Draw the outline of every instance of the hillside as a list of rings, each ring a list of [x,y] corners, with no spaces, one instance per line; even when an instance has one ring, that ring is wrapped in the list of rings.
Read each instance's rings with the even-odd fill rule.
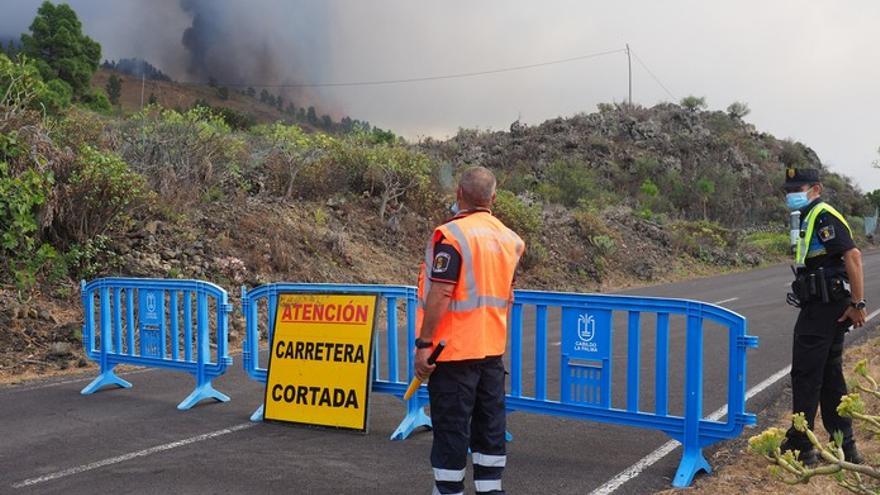
[[[216,106],[226,107],[241,113],[250,115],[259,123],[268,123],[286,119],[284,113],[268,105],[259,104],[258,100],[231,90],[227,99],[222,99],[214,87],[195,85],[182,85],[174,82],[155,80],[144,80],[143,85],[143,104],[147,106],[151,95],[154,95],[157,103],[166,108],[188,109],[200,101]],[[92,87],[104,89],[108,80],[113,73],[122,80],[120,103],[123,111],[127,113],[139,111],[141,107],[142,81],[138,78],[117,71],[101,68],[94,74],[92,81]]]
[[[31,110],[32,102],[8,102],[0,126],[0,162],[4,163],[0,185],[20,184],[9,201],[22,213],[12,222],[3,221],[3,262],[0,266],[0,378],[16,377],[29,370],[44,373],[86,364],[80,350],[78,280],[110,275],[206,279],[221,284],[234,296],[242,284],[252,286],[271,281],[332,282],[413,284],[429,230],[443,219],[452,200],[452,177],[464,167],[475,163],[492,167],[499,176],[499,200],[494,212],[528,241],[519,279],[519,287],[574,291],[600,291],[749,267],[781,259],[787,250],[781,189],[782,162],[821,167],[818,157],[805,145],[779,140],[721,112],[694,111],[668,104],[651,107],[601,105],[599,112],[554,119],[532,127],[515,122],[507,132],[462,131],[450,140],[406,143],[383,131],[331,135],[274,122],[281,115],[252,98],[234,93],[222,101],[214,88],[147,81],[146,94],[156,94],[160,106],[140,114],[140,81],[122,75],[122,115],[99,115],[75,106],[47,118]],[[845,177],[828,175],[829,194],[846,215],[860,214],[863,198]],[[262,124],[248,129],[232,129],[221,115],[192,105],[198,100],[256,116]],[[235,314],[230,332],[234,343],[241,337],[243,321]],[[103,88],[110,73],[99,71],[92,84]]]

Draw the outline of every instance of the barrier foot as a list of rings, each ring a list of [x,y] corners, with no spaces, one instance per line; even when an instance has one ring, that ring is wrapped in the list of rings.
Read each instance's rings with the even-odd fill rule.
[[[264,407],[262,404],[250,417],[250,421],[257,422],[263,421],[264,417],[263,415],[264,411]]]
[[[392,435],[390,440],[404,440],[418,428],[423,427],[431,428],[432,424],[430,417],[425,413],[423,408],[420,407],[412,411],[408,412],[406,416]]]
[[[226,395],[214,389],[210,382],[208,382],[196,387],[194,391],[177,406],[177,409],[182,410],[187,410],[191,408],[199,402],[206,399],[214,399],[220,402],[227,402],[231,399]]]
[[[132,384],[116,375],[114,371],[111,369],[103,372],[84,388],[80,391],[82,395],[89,395],[108,385],[115,385],[121,388],[131,388]]]
[[[694,477],[700,470],[704,470],[707,474],[712,472],[710,465],[704,457],[700,448],[685,449],[673,482],[673,486],[677,488],[685,488],[691,485]]]

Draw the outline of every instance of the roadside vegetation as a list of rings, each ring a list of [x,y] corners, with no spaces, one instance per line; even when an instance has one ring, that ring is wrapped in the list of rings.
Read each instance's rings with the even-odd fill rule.
[[[248,88],[242,91],[258,107],[282,108],[297,117],[272,120],[230,105],[235,93],[211,86],[187,108],[161,106],[162,95],[153,95],[135,110],[125,106],[125,79],[135,65],[168,86],[170,77],[145,62],[126,59],[99,67],[102,47],[85,35],[73,9],[44,2],[28,33],[0,53],[0,345],[0,369],[16,369],[22,352],[45,368],[76,361],[78,280],[107,275],[202,278],[218,282],[230,290],[274,280],[412,283],[426,235],[447,213],[456,174],[470,165],[488,165],[500,178],[495,214],[524,237],[528,246],[519,286],[560,290],[593,291],[760,265],[787,256],[781,164],[823,167],[815,153],[803,144],[778,140],[743,121],[749,107],[738,102],[723,112],[706,111],[705,98],[647,107],[603,103],[595,113],[553,119],[534,127],[515,122],[508,131],[462,130],[449,140],[412,143],[386,130],[346,117],[328,122],[312,110]],[[880,193],[864,196],[847,178],[828,172],[826,182],[829,198],[850,218],[870,213]],[[68,308],[59,317],[36,310],[45,307]],[[179,87],[200,96],[205,88]]]

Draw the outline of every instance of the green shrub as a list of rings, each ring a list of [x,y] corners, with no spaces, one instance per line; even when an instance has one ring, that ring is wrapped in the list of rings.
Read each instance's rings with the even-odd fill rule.
[[[86,108],[95,112],[103,114],[109,114],[113,108],[111,103],[106,93],[102,89],[96,88],[79,99]]]
[[[0,243],[5,256],[16,257],[30,253],[36,248],[39,238],[39,225],[37,217],[40,208],[46,201],[53,182],[52,174],[44,174],[35,169],[31,168],[24,170],[19,173],[14,173],[7,162],[0,162]]]
[[[680,105],[686,109],[695,112],[702,109],[705,109],[707,105],[705,97],[698,97],[691,95],[686,97],[685,97],[680,100]]]
[[[606,257],[612,254],[616,251],[617,245],[616,241],[611,236],[605,235],[596,235],[589,238],[591,244],[596,248],[597,252],[600,256]]]
[[[777,255],[784,256],[790,254],[790,240],[787,234],[779,232],[757,232],[747,235],[744,240],[745,244],[753,247],[769,255]]]
[[[600,195],[596,176],[583,162],[573,161],[556,161],[549,166],[542,181],[538,183],[537,193],[548,202],[561,204],[571,207],[577,206],[582,199],[591,200],[598,200]]]
[[[110,238],[104,235],[98,235],[80,244],[73,244],[64,256],[64,261],[69,271],[70,275],[78,278],[89,279],[106,273],[108,269],[117,268],[123,266],[123,258],[112,249]]]
[[[537,234],[542,229],[542,221],[540,208],[537,206],[530,206],[526,204],[510,191],[502,190],[498,190],[495,203],[493,209],[494,214],[508,227],[524,238]]]
[[[47,85],[43,80],[35,63],[29,58],[22,56],[13,61],[4,54],[0,52],[0,107],[17,112],[25,109],[36,110],[41,112],[58,113],[70,105],[72,91],[69,85],[62,80],[53,79]]]
[[[573,214],[577,232],[582,238],[587,239],[598,236],[610,237],[613,233],[604,220],[598,212],[591,208],[582,207],[575,211]]]
[[[231,134],[231,130],[223,118],[204,107],[198,107],[182,112],[151,106],[136,114],[114,129],[117,150],[122,158],[136,170],[149,179],[154,189],[167,198],[178,197],[185,200],[199,197],[204,190],[227,179],[231,167],[247,159],[245,141],[239,136]]]

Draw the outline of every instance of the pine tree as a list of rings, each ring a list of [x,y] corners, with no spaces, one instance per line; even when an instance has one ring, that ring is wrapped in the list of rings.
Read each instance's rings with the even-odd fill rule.
[[[30,34],[23,34],[21,38],[21,53],[35,60],[38,68],[45,81],[60,79],[69,85],[75,96],[82,96],[89,92],[91,78],[98,68],[101,58],[101,45],[82,33],[82,26],[74,10],[67,4],[54,5],[47,0],[40,6],[36,17],[30,27]]]
[[[111,74],[105,87],[110,103],[114,105],[118,105],[121,94],[122,84],[122,80],[115,74]]]

